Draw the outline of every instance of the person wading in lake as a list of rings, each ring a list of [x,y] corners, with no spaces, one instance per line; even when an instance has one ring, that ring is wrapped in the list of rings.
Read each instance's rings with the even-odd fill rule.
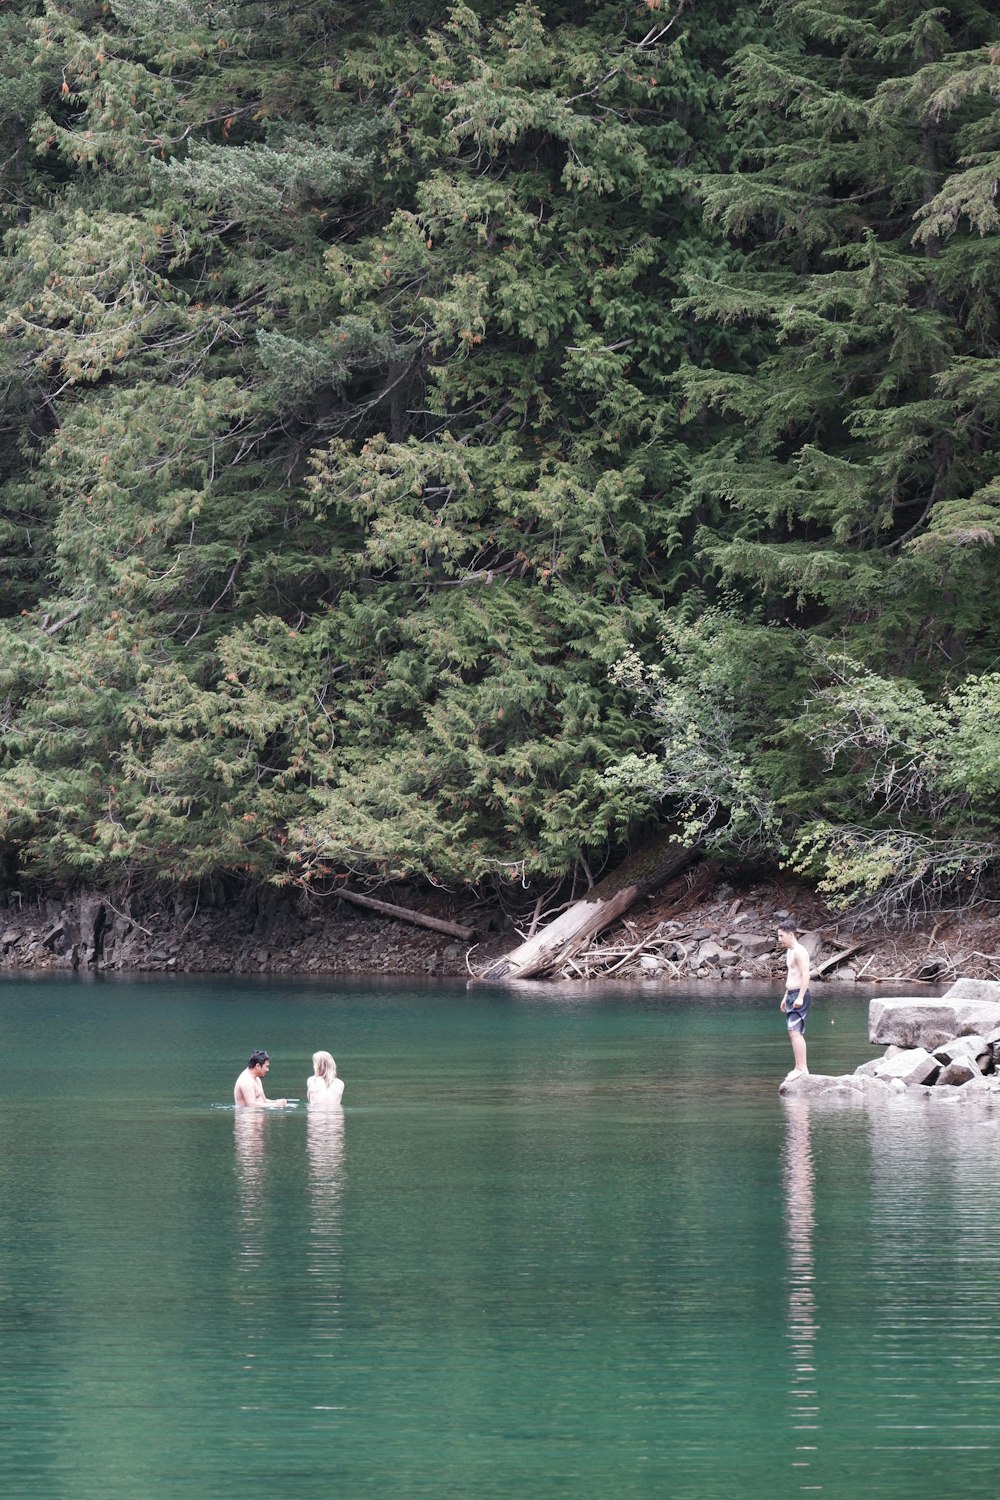
[[[344,1090],[344,1082],[338,1077],[335,1061],[327,1051],[318,1051],[312,1057],[314,1073],[307,1081],[307,1098],[310,1105],[321,1105],[327,1107],[336,1107],[340,1106]]]
[[[807,950],[798,940],[795,925],[790,920],[789,925],[777,927],[778,944],[786,950],[787,974],[785,992],[779,1008],[786,1016],[795,1067],[786,1077],[792,1079],[808,1073],[805,1029],[810,1003],[810,958]]]
[[[287,1105],[287,1099],[268,1100],[265,1095],[262,1080],[269,1070],[270,1060],[267,1051],[259,1050],[251,1054],[246,1068],[239,1076],[234,1087],[234,1101],[237,1106],[278,1108]]]

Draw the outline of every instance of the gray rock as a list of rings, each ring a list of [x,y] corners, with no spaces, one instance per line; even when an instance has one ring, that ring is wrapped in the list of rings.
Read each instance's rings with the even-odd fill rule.
[[[855,1070],[855,1076],[875,1076],[878,1070],[882,1067],[885,1060],[883,1057],[877,1057],[866,1062],[858,1066]]]
[[[975,1001],[995,1004],[1000,1010],[1000,982],[965,978],[959,978],[946,993],[943,999],[949,1001]]]
[[[730,941],[739,948],[744,957],[754,957],[769,952],[774,951],[777,945],[774,938],[762,934],[752,933],[735,933]]]
[[[889,1081],[899,1078],[907,1087],[935,1081],[940,1069],[940,1065],[935,1057],[923,1048],[919,1047],[900,1051],[894,1055],[883,1058],[880,1065],[871,1075]]]
[[[936,1086],[960,1086],[982,1076],[974,1060],[970,1058],[962,1058],[951,1062],[941,1070],[936,1080]]]
[[[806,950],[811,960],[815,960],[822,949],[824,940],[821,933],[817,930],[813,930],[800,935],[799,941]]]
[[[796,1077],[786,1077],[779,1086],[779,1093],[784,1096],[797,1097],[810,1097],[829,1093],[848,1081],[840,1077],[811,1073],[807,1073]],[[860,1082],[856,1087],[856,1092],[860,1095],[861,1087]]]
[[[940,1062],[945,1065],[957,1060],[970,1058],[974,1060],[990,1051],[984,1037],[974,1034],[955,1037],[931,1049]]]
[[[853,967],[845,965],[837,968],[828,976],[831,980],[839,982],[852,983],[856,981],[857,975]]]
[[[928,1000],[910,997],[876,997],[869,1002],[869,1039],[874,1043],[893,1043],[906,1047],[918,1046],[933,1049],[961,1035],[977,1033],[985,1037],[1000,1024],[1000,1002],[990,1002],[964,998]]]
[[[660,961],[655,955],[640,955],[639,964],[640,968],[645,974],[655,975],[660,971],[661,967]]]
[[[738,961],[738,955],[723,948],[713,940],[708,940],[700,943],[698,950],[697,961],[699,965],[706,963],[717,965],[730,965]]]
[[[1000,1076],[995,1074],[991,1076],[981,1076],[971,1079],[962,1089],[962,1096],[994,1096],[1000,1103]]]
[[[786,1078],[779,1087],[779,1093],[787,1097],[821,1097],[859,1102],[866,1100],[878,1100],[885,1101],[891,1098],[895,1091],[893,1083],[866,1075],[828,1075],[809,1073],[795,1078]]]

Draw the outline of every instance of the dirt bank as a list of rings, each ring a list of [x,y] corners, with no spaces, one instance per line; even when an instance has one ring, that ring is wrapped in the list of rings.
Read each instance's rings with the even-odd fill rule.
[[[374,974],[408,976],[469,976],[517,944],[535,916],[532,896],[519,890],[502,902],[417,886],[383,887],[377,895],[418,912],[476,930],[470,941],[358,909],[335,895],[306,895],[263,887],[241,890],[209,885],[191,891],[163,890],[128,896],[83,892],[62,900],[12,891],[0,896],[0,967],[7,969],[98,969],[127,972]],[[1000,978],[1000,903],[990,903],[893,930],[853,925],[829,909],[808,885],[779,876],[749,879],[704,863],[641,901],[561,970],[563,977],[636,979],[664,981],[767,979],[780,974],[783,960],[774,943],[775,924],[792,916],[807,935],[822,980],[884,982],[899,979],[939,984],[959,975]]]

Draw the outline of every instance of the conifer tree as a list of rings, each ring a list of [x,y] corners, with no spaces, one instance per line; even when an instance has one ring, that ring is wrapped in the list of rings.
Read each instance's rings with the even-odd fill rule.
[[[686,346],[686,327],[668,303],[677,268],[720,257],[717,239],[706,242],[690,186],[723,138],[711,68],[752,26],[751,8],[695,26],[686,11],[543,16],[533,5],[475,12],[252,3],[192,10],[183,0],[51,0],[22,14],[42,88],[29,126],[35,187],[8,233],[3,323],[12,375],[52,419],[21,457],[22,498],[50,529],[33,582],[0,640],[6,717],[0,743],[0,820],[28,869],[187,877],[221,867],[302,880],[338,866],[472,878],[496,869],[562,871],[630,823],[637,799],[603,791],[598,774],[636,735],[607,670],[631,639],[652,637],[657,609],[690,582],[691,513],[669,376]]]
[[[964,881],[1000,853],[996,814],[982,780],[960,786],[939,760],[943,738],[988,723],[999,637],[991,587],[997,565],[1000,452],[995,430],[1000,236],[994,200],[999,144],[997,17],[973,0],[934,10],[917,3],[787,0],[773,7],[773,33],[736,54],[731,91],[740,148],[729,170],[701,179],[707,215],[724,229],[739,260],[719,276],[691,275],[682,308],[708,329],[734,332],[724,358],[689,362],[681,377],[693,434],[692,485],[707,511],[697,544],[725,590],[728,618],[710,615],[691,634],[671,637],[664,680],[650,679],[632,662],[630,676],[665,726],[666,778],[645,763],[630,770],[678,800],[694,823],[731,850],[739,846],[747,808],[762,809],[756,829],[770,849],[790,851],[838,897],[916,900],[916,892]],[[736,752],[731,798],[686,747],[692,695]]]

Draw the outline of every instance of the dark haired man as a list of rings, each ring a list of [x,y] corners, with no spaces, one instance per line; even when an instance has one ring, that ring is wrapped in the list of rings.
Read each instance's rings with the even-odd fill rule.
[[[808,1073],[805,1031],[810,1001],[810,958],[807,950],[798,939],[796,925],[789,918],[787,923],[777,927],[778,944],[786,950],[787,974],[785,992],[780,1005],[781,1012],[786,1014],[789,1037],[793,1052],[794,1068],[786,1077],[793,1079]]]
[[[234,1088],[234,1101],[237,1106],[258,1107],[284,1107],[287,1103],[286,1099],[268,1100],[265,1095],[262,1080],[269,1070],[270,1060],[267,1051],[259,1050],[251,1054],[246,1069],[239,1075]]]

